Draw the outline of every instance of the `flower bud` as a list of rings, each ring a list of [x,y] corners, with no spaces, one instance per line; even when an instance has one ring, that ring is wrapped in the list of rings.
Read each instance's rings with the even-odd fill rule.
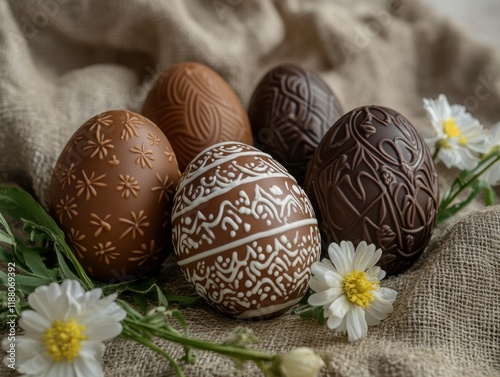
[[[306,347],[300,347],[280,356],[280,372],[283,377],[316,377],[320,369],[325,366],[324,360],[311,349]]]

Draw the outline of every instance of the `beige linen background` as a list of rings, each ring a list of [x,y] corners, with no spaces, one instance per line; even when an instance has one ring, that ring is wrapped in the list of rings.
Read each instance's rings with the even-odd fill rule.
[[[346,111],[368,103],[389,106],[404,114],[422,132],[428,126],[422,108],[422,98],[446,93],[452,103],[465,104],[474,115],[489,125],[500,120],[500,59],[498,53],[480,45],[442,19],[438,18],[417,1],[349,0],[326,1],[160,0],[81,1],[59,0],[31,1],[0,1],[0,182],[15,182],[33,193],[45,204],[52,168],[61,150],[71,135],[85,120],[102,111],[116,109],[139,111],[147,91],[162,70],[177,62],[195,60],[211,66],[228,81],[246,106],[254,87],[265,72],[279,63],[292,62],[317,71],[337,94]],[[399,291],[393,314],[378,327],[371,328],[366,339],[352,343],[312,321],[306,321],[290,314],[268,321],[244,323],[223,316],[204,306],[184,311],[193,335],[211,341],[223,341],[236,326],[247,325],[261,338],[260,348],[276,353],[285,352],[299,346],[307,346],[331,355],[331,369],[323,375],[343,376],[500,376],[500,207],[482,209],[478,201],[467,212],[436,229],[431,245],[413,268],[404,274],[387,280],[385,284]],[[172,368],[151,351],[124,340],[109,342],[104,361],[106,377],[130,376],[149,377],[173,376]],[[235,376],[230,360],[202,352],[196,352],[199,359],[195,366],[185,366],[187,376]],[[167,287],[170,292],[191,292],[171,260]],[[441,165],[438,169],[441,187],[448,187],[455,172],[447,172]],[[182,353],[179,347],[162,342],[164,349],[180,358]],[[238,375],[253,376],[257,371],[248,367]],[[0,374],[7,377],[16,375],[2,366]]]

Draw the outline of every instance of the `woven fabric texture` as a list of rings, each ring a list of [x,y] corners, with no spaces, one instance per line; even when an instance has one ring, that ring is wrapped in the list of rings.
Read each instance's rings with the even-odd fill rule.
[[[198,61],[211,67],[227,80],[246,106],[257,83],[267,70],[281,63],[295,63],[318,72],[337,95],[345,110],[369,104],[391,107],[403,114],[422,132],[429,126],[422,107],[422,97],[433,98],[444,92],[451,102],[466,105],[471,113],[488,125],[500,120],[500,54],[478,43],[454,26],[436,16],[416,0],[311,1],[173,0],[115,0],[46,0],[42,1],[12,0],[0,2],[0,182],[14,182],[31,192],[46,206],[51,173],[56,160],[70,136],[84,121],[100,112],[112,109],[140,110],[146,94],[162,70],[178,62]],[[500,206],[484,209],[477,200],[465,212],[437,228],[429,246],[415,265],[404,274],[387,279],[384,284],[399,291],[392,315],[378,326],[370,329],[366,339],[352,343],[314,322],[289,314],[267,321],[243,322],[228,318],[205,306],[183,310],[193,335],[211,341],[224,341],[238,325],[251,327],[262,341],[258,347],[277,354],[301,346],[307,346],[331,355],[330,369],[322,372],[325,376],[499,376],[500,369]],[[106,377],[163,377],[175,375],[168,364],[151,351],[129,341],[118,339],[108,343],[104,364]],[[236,374],[230,359],[199,351],[197,364],[184,366],[187,376],[254,376],[257,371],[249,367]],[[170,274],[166,288],[173,293],[192,293],[170,257]],[[447,189],[456,173],[438,165],[441,192]],[[177,358],[182,356],[182,348],[162,342],[163,348]],[[1,376],[14,376],[13,371],[0,367]]]

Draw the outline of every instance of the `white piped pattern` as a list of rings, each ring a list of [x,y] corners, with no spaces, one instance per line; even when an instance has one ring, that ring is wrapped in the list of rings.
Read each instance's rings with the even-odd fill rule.
[[[216,144],[199,154],[188,166],[177,188],[172,215],[174,249],[180,266],[185,276],[193,285],[198,293],[216,308],[223,312],[239,318],[249,318],[281,312],[298,301],[306,293],[311,275],[310,265],[319,259],[320,249],[320,237],[314,212],[307,196],[285,169],[268,155],[246,144],[231,142]]]

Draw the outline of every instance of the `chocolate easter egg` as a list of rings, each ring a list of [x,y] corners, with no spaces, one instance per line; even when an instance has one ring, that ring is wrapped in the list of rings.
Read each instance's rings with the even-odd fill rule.
[[[308,167],[305,188],[316,210],[324,243],[347,241],[373,243],[384,252],[378,264],[390,275],[398,273],[410,267],[422,252],[430,239],[436,220],[438,204],[438,190],[437,177],[429,150],[419,133],[404,116],[391,109],[375,106],[365,106],[353,110],[339,119],[322,140]]]
[[[199,294],[217,309],[232,316],[244,319],[277,315],[298,302],[306,292],[311,275],[311,264],[318,260],[320,252],[320,237],[316,219],[310,201],[291,175],[269,155],[242,143],[227,142],[215,145],[202,152],[189,164],[180,181],[175,195],[172,216],[174,250],[183,273]]]
[[[66,235],[71,248],[86,271],[93,277],[108,282],[134,279],[158,267],[172,249],[170,216],[174,191],[180,175],[175,156],[168,140],[156,125],[142,116],[128,111],[117,110],[101,113],[84,123],[73,135],[63,150],[55,166],[50,187],[50,211]]]
[[[256,141],[255,144],[262,150],[270,154],[277,160],[302,184],[307,164],[311,158],[319,143],[328,130],[342,116],[342,109],[336,96],[319,75],[314,72],[294,65],[289,64],[278,66],[269,71],[261,80],[257,86],[251,98],[248,111],[250,121]]]
[[[176,154],[181,171],[183,171],[189,162],[200,152],[206,148],[219,142],[228,141],[237,141],[253,145],[253,138],[247,114],[239,99],[227,82],[212,69],[199,63],[188,62],[174,65],[163,73],[147,97],[141,113],[157,124],[167,136],[173,147]]]

